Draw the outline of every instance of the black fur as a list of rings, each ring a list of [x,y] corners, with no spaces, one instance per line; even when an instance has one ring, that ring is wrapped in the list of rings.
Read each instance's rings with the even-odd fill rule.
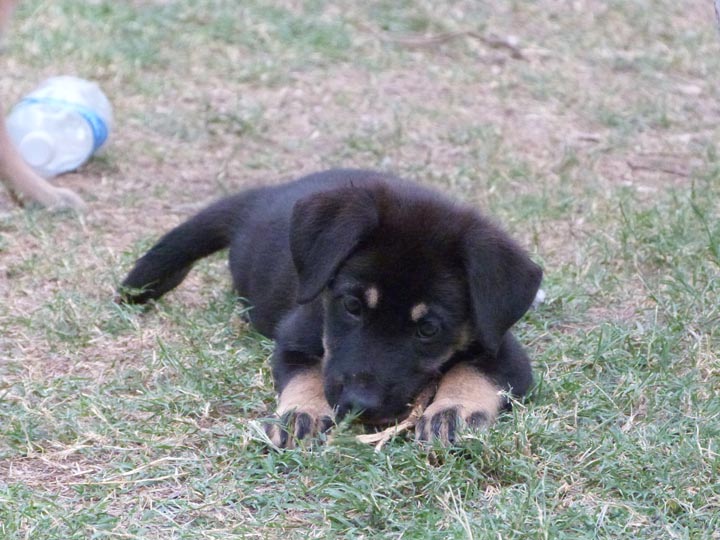
[[[529,359],[509,330],[532,304],[543,273],[505,233],[470,207],[457,204],[429,189],[382,173],[359,170],[333,170],[311,175],[283,185],[253,189],[219,201],[167,234],[139,260],[122,285],[121,293],[127,302],[143,303],[163,295],[181,282],[195,261],[227,246],[235,291],[251,305],[250,320],[261,333],[277,341],[272,359],[273,375],[279,392],[298,371],[322,365],[326,398],[339,414],[355,409],[367,423],[391,422],[405,415],[415,395],[432,380],[458,362],[470,362],[500,386],[523,396],[532,381]],[[377,309],[372,309],[364,296],[372,285],[381,295]],[[430,310],[417,322],[410,320],[411,309],[420,302]],[[430,337],[420,334],[419,324],[437,332]]]

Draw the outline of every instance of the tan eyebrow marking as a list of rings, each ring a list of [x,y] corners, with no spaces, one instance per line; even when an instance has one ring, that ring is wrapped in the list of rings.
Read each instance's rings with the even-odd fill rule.
[[[376,308],[379,302],[380,295],[379,290],[374,286],[370,286],[365,292],[364,296],[368,307],[372,309]]]
[[[429,312],[429,308],[426,304],[421,302],[412,307],[410,315],[413,322],[416,322],[423,317]]]

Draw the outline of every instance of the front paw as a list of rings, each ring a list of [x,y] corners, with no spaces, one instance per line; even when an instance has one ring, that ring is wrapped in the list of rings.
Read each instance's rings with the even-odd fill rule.
[[[330,430],[334,425],[333,417],[329,414],[299,409],[290,411],[265,421],[264,426],[265,431],[273,445],[279,448],[294,448],[303,443]]]
[[[443,399],[434,402],[426,409],[416,425],[415,432],[416,440],[426,442],[437,440],[446,445],[451,445],[455,443],[461,431],[465,429],[477,430],[490,424],[495,413],[482,408],[480,404],[476,404],[449,399]]]
[[[277,413],[275,419],[265,423],[265,430],[272,443],[278,448],[294,448],[300,443],[327,431],[334,425],[333,416],[333,410],[325,398],[323,388],[323,379],[320,369],[309,369],[297,373],[285,383],[284,387],[279,396]]]

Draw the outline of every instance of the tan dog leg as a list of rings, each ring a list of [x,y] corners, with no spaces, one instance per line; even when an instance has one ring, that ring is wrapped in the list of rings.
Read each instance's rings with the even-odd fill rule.
[[[326,431],[333,425],[333,411],[324,396],[322,371],[318,368],[301,372],[294,376],[287,384],[279,396],[277,415],[280,419],[279,423],[266,423],[266,432],[275,446],[293,448],[296,442]]]
[[[16,0],[0,0],[0,34],[3,32],[9,20],[16,3]]]
[[[70,209],[81,210],[85,208],[85,204],[79,196],[70,190],[53,186],[33,171],[24,161],[18,153],[8,135],[3,114],[4,109],[0,105],[0,181],[4,181],[13,194],[19,197],[21,201],[30,200],[52,209]],[[0,0],[0,32],[6,24],[10,16],[15,3],[8,0]]]
[[[434,400],[424,412],[416,427],[416,439],[424,441],[437,439],[447,444],[455,441],[457,428],[464,424],[471,428],[478,428],[493,422],[501,409],[503,401],[500,395],[500,389],[485,375],[470,364],[459,364],[446,373],[442,379]]]

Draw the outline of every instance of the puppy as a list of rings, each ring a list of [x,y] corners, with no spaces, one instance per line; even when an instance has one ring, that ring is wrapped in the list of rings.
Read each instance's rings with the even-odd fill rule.
[[[505,233],[470,207],[462,206],[429,189],[385,174],[371,171],[342,169],[316,173],[283,185],[250,189],[215,203],[165,235],[136,264],[122,284],[119,294],[128,303],[142,303],[158,298],[181,283],[195,261],[229,246],[230,269],[237,294],[251,306],[249,316],[256,329],[277,342],[271,361],[281,422],[268,423],[267,431],[275,445],[285,447],[323,431],[350,412],[365,424],[388,425],[407,417],[416,396],[429,384],[438,383],[436,395],[416,426],[416,439],[454,442],[458,426],[478,427],[491,422],[506,404],[501,391],[523,396],[532,382],[530,360],[509,330],[532,304],[542,279],[542,271]]]
[[[83,210],[85,206],[81,198],[71,190],[53,186],[34,172],[25,162],[15,148],[7,131],[3,111],[2,100],[0,100],[0,181],[5,182],[12,195],[17,197],[19,202],[32,201],[49,208]],[[0,34],[1,34],[10,17],[16,2],[9,0],[0,0]]]

